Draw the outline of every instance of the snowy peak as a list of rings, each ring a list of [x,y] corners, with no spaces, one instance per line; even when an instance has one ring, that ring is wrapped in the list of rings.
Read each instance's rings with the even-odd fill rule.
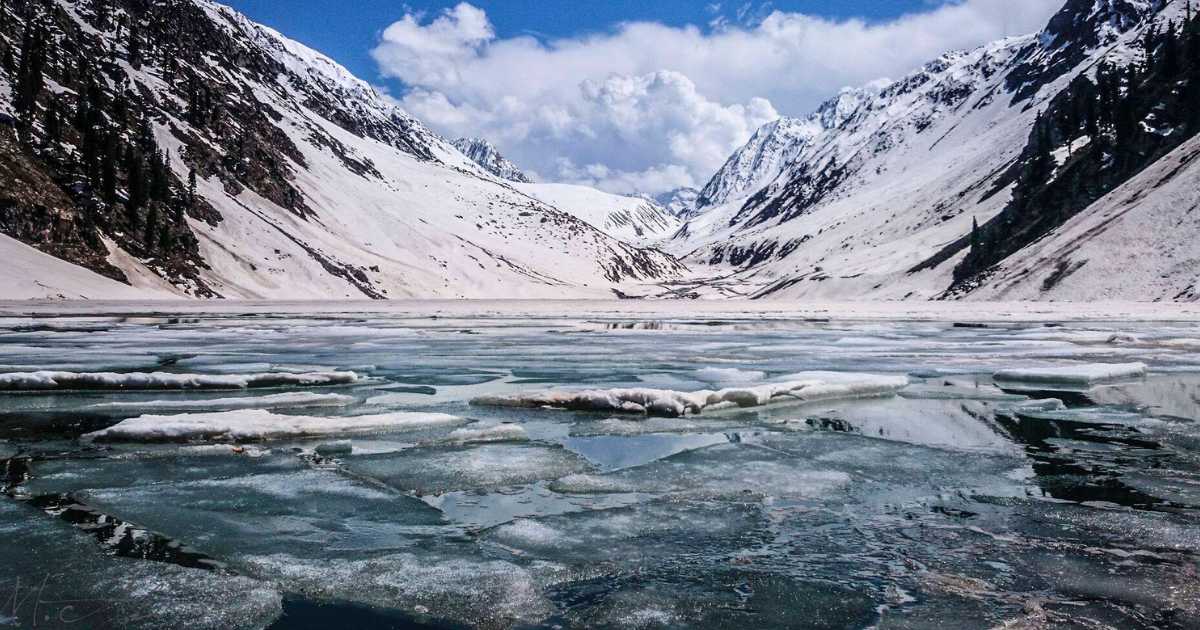
[[[1080,45],[1086,47],[1095,47],[1111,39],[1113,34],[1125,33],[1163,4],[1158,0],[1071,0],[1050,21],[1042,36],[1042,43],[1050,49],[1070,45]]]
[[[654,195],[640,195],[638,196],[656,204],[673,216],[685,220],[693,216],[697,211],[697,206],[700,194],[699,190],[689,187],[684,187]]]
[[[488,140],[477,138],[461,138],[453,142],[453,146],[461,152],[472,161],[493,175],[505,180],[520,183],[532,183],[532,179],[523,173],[519,167],[501,155],[499,151]]]
[[[736,151],[700,192],[697,207],[702,208],[719,205],[763,187],[781,173],[807,143],[819,134],[822,129],[820,122],[814,118],[806,119],[782,118],[772,122],[759,129],[745,145]]]

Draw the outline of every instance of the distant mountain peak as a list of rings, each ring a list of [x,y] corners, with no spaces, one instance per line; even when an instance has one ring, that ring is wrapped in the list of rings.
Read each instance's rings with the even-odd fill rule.
[[[493,175],[506,180],[521,183],[532,183],[532,179],[527,176],[521,169],[502,155],[495,146],[485,139],[479,138],[458,138],[452,145],[474,162]]]

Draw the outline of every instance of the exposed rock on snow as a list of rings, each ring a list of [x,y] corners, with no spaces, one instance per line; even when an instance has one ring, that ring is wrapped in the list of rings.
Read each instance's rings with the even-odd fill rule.
[[[490,173],[504,180],[521,183],[532,183],[531,179],[516,165],[507,159],[487,140],[479,138],[461,138],[454,141],[453,146],[460,151],[467,157]]]
[[[174,442],[199,440],[218,441],[247,441],[347,434],[414,430],[465,423],[462,418],[450,415],[429,413],[397,413],[352,417],[322,417],[278,415],[265,410],[251,410],[214,413],[186,414],[169,416],[149,415],[125,420],[112,427],[85,435],[82,439],[97,441]]]
[[[907,386],[909,381],[906,377],[842,373],[814,372],[794,375],[794,380],[714,391],[704,390],[693,392],[640,388],[575,391],[549,391],[522,393],[513,395],[480,397],[471,401],[472,405],[532,408],[550,408],[673,417],[732,408],[753,408],[775,403],[791,403],[894,394]]]
[[[1032,368],[1004,370],[995,373],[994,378],[999,381],[1085,385],[1106,381],[1139,378],[1146,376],[1148,368],[1144,363],[1129,363],[1127,364],[1090,364],[1051,368]]]
[[[232,375],[156,373],[89,373],[46,371],[0,374],[0,390],[156,390],[241,389],[288,386],[325,386],[350,384],[360,379],[354,372],[269,373]]]

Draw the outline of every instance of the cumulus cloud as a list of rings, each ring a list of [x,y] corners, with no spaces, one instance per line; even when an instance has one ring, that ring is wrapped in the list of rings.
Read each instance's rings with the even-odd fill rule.
[[[373,54],[384,76],[403,82],[402,106],[444,134],[488,137],[519,164],[551,180],[587,182],[615,192],[660,192],[682,185],[701,185],[759,126],[781,115],[803,116],[843,87],[902,75],[948,50],[968,48],[1008,35],[1037,31],[1060,4],[1059,0],[962,0],[883,23],[827,19],[775,10],[748,25],[716,21],[706,27],[674,27],[648,22],[623,23],[606,32],[544,42],[529,36],[498,38],[485,12],[464,2],[435,16],[409,15],[385,29]]]

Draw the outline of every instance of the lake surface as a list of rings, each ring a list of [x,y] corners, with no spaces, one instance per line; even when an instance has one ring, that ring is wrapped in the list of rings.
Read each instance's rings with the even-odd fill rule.
[[[746,628],[1198,628],[1200,616],[1200,327],[1190,322],[1071,321],[1027,314],[1011,324],[981,316],[957,322],[762,314],[540,310],[349,311],[257,308],[70,308],[39,306],[0,316],[0,433],[0,568],[0,626],[119,628],[521,627]],[[815,371],[909,378],[903,390],[847,399],[774,398],[759,407],[726,406],[683,417],[568,409],[493,407],[469,402],[550,389],[716,391],[811,379]],[[1149,374],[1100,384],[995,381],[999,370],[1146,363]]]

